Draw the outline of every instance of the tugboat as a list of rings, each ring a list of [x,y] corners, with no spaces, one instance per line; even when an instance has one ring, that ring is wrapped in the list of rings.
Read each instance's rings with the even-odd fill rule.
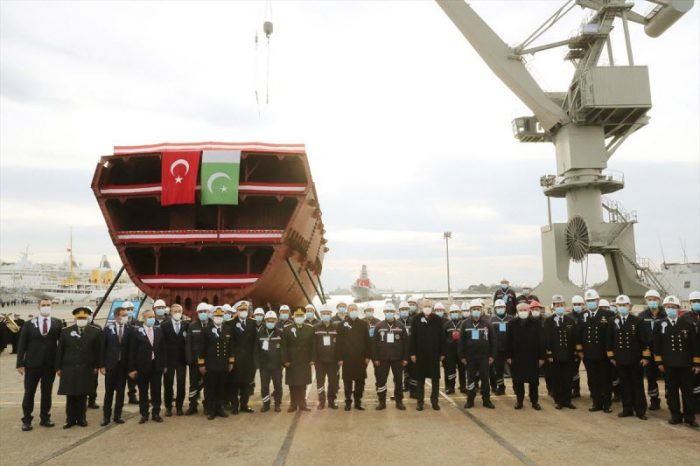
[[[168,143],[140,146],[116,146],[113,155],[102,156],[93,175],[92,188],[108,227],[111,238],[129,275],[138,288],[151,298],[181,304],[187,314],[192,315],[198,302],[205,301],[216,305],[246,299],[262,306],[303,305],[322,292],[320,280],[324,255],[328,251],[321,211],[303,144],[234,143],[204,142],[200,143]]]
[[[351,287],[351,291],[355,302],[363,302],[383,299],[382,295],[378,293],[374,285],[369,279],[366,265],[362,265],[360,276]]]

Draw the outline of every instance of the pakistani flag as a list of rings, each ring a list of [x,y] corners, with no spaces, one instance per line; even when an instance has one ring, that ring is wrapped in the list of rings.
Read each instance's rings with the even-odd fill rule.
[[[203,151],[201,162],[201,203],[204,205],[219,204],[238,205],[239,175],[241,151],[213,150],[211,151]]]

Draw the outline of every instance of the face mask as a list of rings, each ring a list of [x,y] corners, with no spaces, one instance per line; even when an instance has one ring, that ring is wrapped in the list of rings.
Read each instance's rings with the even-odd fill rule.
[[[650,309],[654,310],[658,308],[659,303],[656,301],[647,301],[647,305],[649,308]]]
[[[374,317],[374,313],[372,312],[365,312],[365,318],[368,319],[372,319]]]
[[[265,324],[267,329],[270,330],[274,329],[276,327],[276,323],[274,322],[266,322]]]
[[[465,318],[465,319],[469,317],[470,315],[469,311],[464,310],[466,311],[462,311],[462,317]]]
[[[479,310],[472,310],[471,313],[472,318],[476,318],[477,319],[481,317],[481,311]]]
[[[305,316],[307,320],[312,320],[315,316],[314,312],[307,312],[306,311]]]
[[[508,284],[500,284],[500,287],[502,290],[506,290],[508,288]]]
[[[629,313],[629,309],[626,307],[621,306],[621,307],[618,308],[619,312],[621,316],[627,316]]]
[[[429,316],[432,312],[432,308],[426,307],[422,309],[422,311],[425,316]]]
[[[563,315],[565,312],[565,307],[560,307],[562,306],[555,308],[555,313],[559,316]]]
[[[182,313],[177,312],[177,313],[172,314],[172,319],[176,321],[180,321],[182,316]]]
[[[529,315],[529,312],[525,311],[518,311],[518,317],[521,319],[527,319]]]
[[[615,306],[610,306],[609,310],[614,314],[616,314],[618,312],[618,308]]]
[[[416,312],[417,310],[417,306],[415,305],[409,305],[409,314],[412,314]]]
[[[322,314],[321,316],[321,320],[324,322],[330,322],[331,320],[331,315],[327,314]]]
[[[407,310],[401,310],[399,313],[400,317],[404,319],[408,317],[409,315],[409,311]]]
[[[350,311],[349,314],[350,318],[354,320],[358,318],[359,316],[359,312],[357,311]]]
[[[146,319],[146,325],[150,327],[154,326],[155,322],[155,318],[153,317]]]
[[[578,305],[574,305],[573,308],[574,312],[578,314],[580,314],[581,313],[583,309],[582,306]]]
[[[230,321],[232,319],[232,315],[228,313],[225,313],[223,317],[223,320],[226,321]]]
[[[280,315],[280,319],[283,321],[287,321],[289,318],[289,314],[287,313],[281,313]]]
[[[256,323],[261,323],[263,321],[263,317],[265,317],[261,315],[257,315],[256,317],[255,315],[255,319]]]
[[[597,303],[594,301],[585,302],[588,309],[592,311],[596,309],[597,307]]]
[[[385,312],[385,319],[390,322],[394,320],[395,317],[393,312]]]
[[[124,325],[128,323],[128,316],[121,316],[119,319],[119,323],[123,325]]]
[[[128,311],[127,314],[127,316],[131,319],[135,318],[135,314],[136,315],[134,311]]]
[[[81,328],[86,327],[88,324],[88,320],[86,319],[76,319],[76,325]]]
[[[451,320],[459,320],[460,316],[460,314],[458,313],[451,313],[450,316]]]
[[[204,312],[200,312],[199,314],[198,312],[198,317],[200,321],[206,321],[208,318],[208,313]]]
[[[300,326],[304,323],[305,319],[305,318],[300,316],[298,317],[294,317],[294,321],[296,325]]]
[[[347,308],[345,307],[340,307],[338,308],[337,309],[337,313],[342,314],[347,312]]]
[[[247,319],[248,315],[248,311],[239,311],[238,315],[241,321]]]
[[[535,318],[541,317],[540,316],[540,311],[538,310],[533,310],[532,312],[531,310],[531,315]]]
[[[700,302],[695,302],[691,303],[691,309],[696,312],[700,312]]]
[[[441,318],[445,317],[444,316],[444,311],[436,311],[436,315]]]
[[[531,291],[532,290],[527,289],[523,289],[523,295],[528,296],[530,295]]]
[[[39,311],[41,316],[43,316],[45,317],[50,315],[51,311],[51,306],[42,306]]]
[[[161,317],[165,315],[165,309],[163,308],[159,308],[155,310],[157,316]]]
[[[498,308],[496,309],[496,313],[498,316],[502,316],[505,315],[505,308]]]
[[[668,317],[672,319],[674,319],[677,317],[678,313],[677,309],[673,308],[667,308],[666,311]]]
[[[214,323],[214,324],[218,326],[222,324],[224,320],[223,316],[216,316],[212,319]]]

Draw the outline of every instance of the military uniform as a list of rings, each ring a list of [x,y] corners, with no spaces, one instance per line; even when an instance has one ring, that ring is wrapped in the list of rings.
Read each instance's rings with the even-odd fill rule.
[[[652,358],[643,320],[633,315],[622,316],[618,315],[613,320],[612,325],[610,325],[608,358],[614,359],[620,381],[620,396],[623,407],[622,416],[630,415],[634,412],[639,418],[645,418],[647,406],[643,383],[643,371],[640,363],[643,357],[648,361]]]
[[[489,358],[495,358],[496,350],[496,344],[491,325],[487,317],[482,317],[475,321],[470,317],[463,320],[460,326],[461,337],[459,344],[460,359],[466,359],[467,381],[467,406],[473,406],[473,402],[476,395],[476,381],[477,373],[481,380],[481,393],[484,404],[489,406],[490,402],[489,367]]]
[[[275,411],[279,411],[282,399],[282,338],[283,330],[277,327],[270,331],[264,326],[258,331],[256,345],[256,360],[260,370],[261,388],[261,393],[263,404],[263,411],[269,410],[271,398],[269,388],[272,381],[273,387],[272,399],[274,397]]]
[[[338,337],[337,324],[320,322],[314,326],[315,338],[315,359],[314,363],[316,374],[316,385],[319,403],[319,409],[325,408],[326,398],[327,398],[331,407],[335,407],[335,400],[337,396],[338,388],[338,362],[339,358],[338,349]],[[326,377],[328,381],[328,391],[326,396]]]
[[[574,361],[572,371],[573,369],[572,382],[572,398],[580,398],[580,374],[581,358],[577,356]],[[581,352],[583,348],[580,338],[581,338],[580,327],[583,322],[584,313],[577,313],[573,310],[570,315],[572,319],[576,322],[576,328],[577,332],[576,339],[576,348],[577,352]]]
[[[700,373],[693,375],[693,399],[695,411],[695,414],[700,414]],[[695,311],[691,311],[686,313],[681,317],[693,323],[695,327],[696,331],[697,340],[697,347],[700,347],[700,312]]]
[[[66,395],[66,423],[63,427],[69,427],[76,424],[83,426],[87,425],[86,417],[87,399],[94,389],[94,376],[100,365],[101,333],[98,329],[89,325],[79,328],[76,324],[63,329],[59,338],[55,364],[56,370],[61,372],[58,395]]]
[[[570,407],[572,394],[572,373],[575,369],[578,359],[576,346],[578,337],[577,323],[574,317],[554,315],[545,320],[543,332],[545,348],[545,353],[549,363],[552,382],[553,396],[556,404],[560,407]]]
[[[504,379],[504,375],[506,359],[507,329],[513,319],[511,315],[506,314],[502,317],[495,315],[491,317],[491,323],[493,327],[493,332],[495,337],[496,349],[496,357],[490,369],[490,380],[491,390],[497,395],[504,395],[506,390]]]
[[[223,407],[226,396],[225,389],[229,366],[237,363],[234,357],[232,347],[234,343],[234,338],[232,330],[229,326],[223,325],[217,326],[213,323],[205,328],[201,336],[201,343],[197,363],[200,368],[205,367],[204,382],[206,394],[206,403],[205,410],[210,420],[216,416],[227,417]]]
[[[671,422],[676,423],[684,422],[691,424],[695,422],[694,403],[692,390],[693,378],[692,367],[700,367],[700,346],[695,327],[689,319],[680,318],[672,319],[667,317],[655,327],[653,350],[655,362],[659,365],[663,365],[666,379],[666,396],[669,409],[671,413]],[[683,407],[682,412],[679,391],[682,395]]]
[[[186,347],[185,351],[188,368],[189,378],[188,398],[189,402],[189,407],[186,414],[192,414],[197,412],[198,401],[201,393],[204,387],[204,379],[199,371],[199,366],[197,362],[201,349],[203,335],[212,324],[208,318],[203,324],[200,320],[189,324],[186,339]],[[206,403],[204,405],[206,411]]]
[[[250,391],[250,385],[253,380],[255,373],[254,353],[257,333],[255,321],[251,319],[244,319],[237,318],[223,324],[231,327],[232,339],[232,351],[236,361],[233,371],[229,372],[226,390],[227,401],[230,401],[232,413],[236,414],[240,411],[253,412],[248,406]]]
[[[644,369],[645,376],[647,383],[647,394],[649,397],[649,410],[655,410],[660,408],[660,400],[658,383],[658,379],[664,376],[660,373],[656,364],[652,359],[648,365]],[[655,316],[648,307],[637,316],[644,322],[645,337],[648,345],[653,346],[654,331],[656,326],[667,317],[663,307],[659,306],[658,311]]]
[[[612,385],[610,370],[611,365],[607,357],[608,333],[608,328],[612,319],[612,312],[598,309],[597,311],[588,311],[584,313],[580,327],[580,340],[584,357],[583,361],[588,377],[588,383],[591,394],[592,404],[592,411],[604,410],[606,412],[611,412],[611,395]]]
[[[445,385],[447,394],[454,393],[457,378],[459,378],[460,391],[466,392],[466,370],[465,366],[460,359],[458,349],[461,335],[459,327],[461,320],[456,320],[448,319],[443,324],[443,333],[445,341],[445,358],[443,366],[444,367]]]
[[[409,337],[404,325],[396,320],[389,322],[385,320],[379,322],[376,326],[372,341],[372,351],[375,363],[376,389],[380,406],[386,406],[387,384],[389,370],[393,373],[394,387],[394,399],[397,403],[397,407],[402,406],[403,392],[402,376],[403,377],[403,365],[409,360]]]
[[[367,376],[366,361],[371,358],[371,349],[367,322],[359,318],[353,319],[348,318],[338,328],[338,359],[343,361],[342,371],[345,399],[345,409],[348,410],[353,400],[357,409],[362,409],[361,401],[364,390],[365,380]]]
[[[289,386],[290,396],[290,407],[288,411],[292,412],[299,408],[307,411],[305,395],[307,385],[311,383],[311,365],[315,359],[314,328],[307,324],[298,325],[295,323],[284,328],[282,336],[282,361],[286,368],[285,375],[285,383]]]

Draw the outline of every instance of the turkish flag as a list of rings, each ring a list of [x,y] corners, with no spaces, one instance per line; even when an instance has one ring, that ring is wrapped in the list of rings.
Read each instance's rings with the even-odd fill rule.
[[[170,151],[162,153],[161,180],[162,191],[161,194],[161,206],[179,204],[194,204],[195,200],[195,193],[201,155],[200,151]]]

